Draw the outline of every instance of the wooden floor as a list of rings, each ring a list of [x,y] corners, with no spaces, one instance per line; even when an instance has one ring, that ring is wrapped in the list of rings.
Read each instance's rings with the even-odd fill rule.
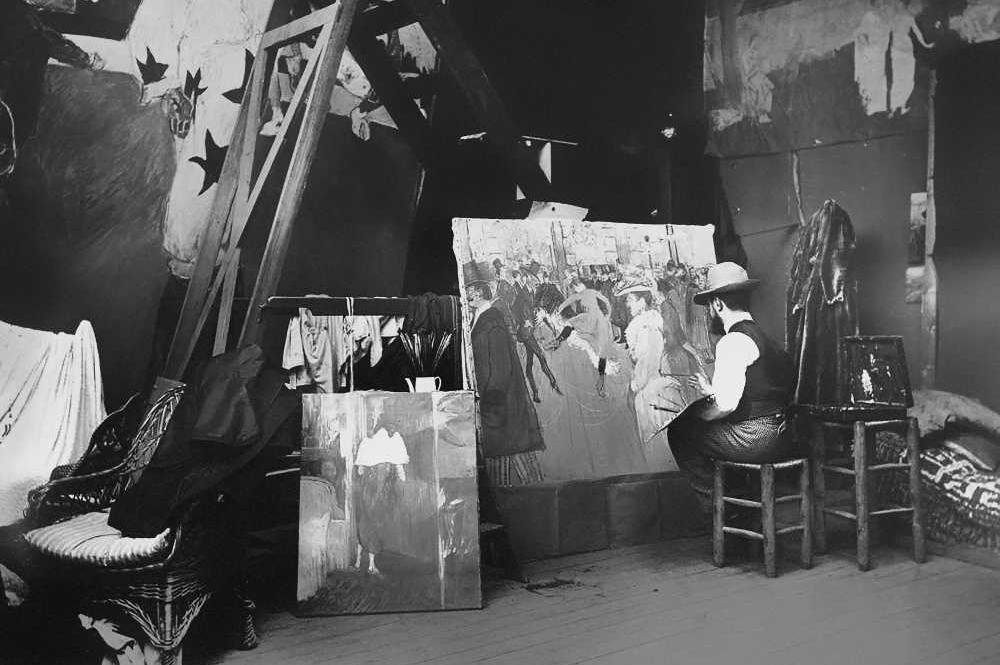
[[[586,554],[530,564],[527,571],[537,589],[508,582],[489,586],[484,610],[472,611],[299,619],[287,614],[264,615],[259,622],[261,643],[257,650],[210,655],[185,652],[186,665],[269,665],[273,663],[335,663],[339,665],[558,665],[584,662],[591,665],[698,664],[834,665],[839,663],[884,665],[1000,663],[1000,572],[937,556],[922,565],[914,564],[903,549],[875,549],[874,570],[859,573],[847,549],[819,557],[813,570],[801,570],[791,561],[784,562],[778,579],[765,578],[760,567],[746,560],[718,570],[712,566],[708,540],[697,539]]]

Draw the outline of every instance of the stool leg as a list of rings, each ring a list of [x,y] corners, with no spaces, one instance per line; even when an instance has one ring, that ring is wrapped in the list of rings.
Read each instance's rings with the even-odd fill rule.
[[[801,470],[800,489],[801,499],[800,508],[803,527],[801,541],[801,564],[803,568],[811,568],[813,563],[813,544],[812,521],[813,514],[811,478],[812,474],[810,460],[805,459]]]
[[[920,462],[919,427],[916,418],[908,418],[907,441],[909,462],[911,505],[913,509],[912,516],[913,557],[915,562],[922,563],[926,560],[925,542],[923,527],[923,516],[921,490]]]
[[[716,460],[714,467],[713,512],[713,559],[716,566],[721,567],[725,565],[724,536],[725,503],[724,498],[724,469],[721,463]]]
[[[763,537],[765,572],[768,577],[776,577],[776,538],[774,468],[772,464],[761,464],[762,533]]]
[[[866,423],[857,420],[854,424],[854,456],[856,520],[857,534],[857,560],[858,568],[863,571],[869,570],[871,566],[869,546],[869,522],[870,510],[868,492],[868,440]]]
[[[815,550],[821,554],[825,553],[827,548],[825,522],[825,477],[823,467],[825,463],[826,450],[825,427],[822,423],[815,423],[813,426],[811,467],[813,475],[814,498]]]

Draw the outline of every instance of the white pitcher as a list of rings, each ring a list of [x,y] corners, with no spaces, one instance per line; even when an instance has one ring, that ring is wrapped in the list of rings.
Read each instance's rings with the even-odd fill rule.
[[[416,377],[412,382],[410,378],[404,379],[411,393],[432,392],[440,390],[442,383],[441,378],[436,376],[426,376],[424,377]]]

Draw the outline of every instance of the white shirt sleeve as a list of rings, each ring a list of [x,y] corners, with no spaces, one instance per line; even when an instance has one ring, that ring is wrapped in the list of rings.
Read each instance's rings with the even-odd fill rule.
[[[716,347],[716,359],[712,384],[715,394],[715,405],[718,410],[729,413],[735,411],[743,394],[746,383],[746,369],[759,358],[759,350],[751,338],[743,333],[731,332],[722,337]]]

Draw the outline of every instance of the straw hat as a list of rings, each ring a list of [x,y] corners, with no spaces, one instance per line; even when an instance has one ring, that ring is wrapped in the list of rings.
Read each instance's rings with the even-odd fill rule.
[[[693,298],[694,303],[705,306],[714,296],[726,293],[749,290],[757,287],[761,282],[756,279],[750,279],[745,269],[733,262],[725,262],[712,266],[707,272],[707,288],[697,293]]]
[[[627,294],[645,291],[654,292],[657,290],[654,282],[643,276],[633,276],[629,277],[625,277],[615,286],[614,296],[622,296]]]

